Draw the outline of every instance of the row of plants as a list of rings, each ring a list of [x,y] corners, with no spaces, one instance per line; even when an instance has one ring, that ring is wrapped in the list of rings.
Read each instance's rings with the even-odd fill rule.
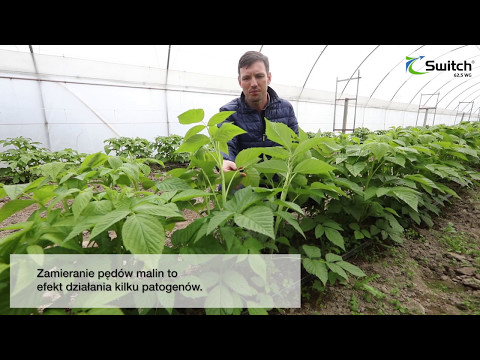
[[[104,150],[107,155],[111,154],[118,156],[140,158],[154,158],[166,163],[178,163],[183,164],[189,161],[188,153],[179,153],[175,151],[180,147],[183,140],[182,136],[174,134],[167,136],[159,136],[155,137],[153,142],[151,142],[146,139],[138,137],[133,138],[125,137],[111,138],[104,140],[105,145]]]
[[[3,162],[7,166],[0,166],[0,176],[0,182],[17,184],[30,182],[37,177],[32,171],[36,166],[53,162],[59,162],[80,163],[87,154],[68,148],[58,151],[51,151],[41,146],[41,142],[36,142],[29,138],[21,136],[17,137],[0,140],[0,145],[9,149],[0,152],[0,165]]]
[[[96,153],[87,155],[81,163],[57,161],[37,166],[38,179],[24,184],[0,185],[0,198],[8,196],[10,200],[0,210],[0,222],[34,203],[38,207],[27,220],[1,229],[15,231],[0,239],[0,313],[9,312],[9,255],[13,253],[145,254],[237,254],[294,253],[302,255],[303,272],[317,278],[311,286],[318,288],[348,280],[349,276],[361,277],[365,275],[362,270],[343,259],[342,255],[367,241],[383,244],[402,243],[404,230],[412,224],[432,226],[432,216],[450,201],[449,196],[459,197],[450,185],[471,186],[479,182],[480,127],[478,123],[464,123],[454,126],[440,125],[428,128],[393,128],[383,134],[367,133],[363,141],[350,133],[328,138],[319,133],[312,137],[301,130],[298,136],[284,124],[266,121],[266,136],[277,143],[278,147],[245,149],[238,154],[236,160],[239,171],[222,172],[222,152],[228,153],[227,141],[245,131],[226,120],[233,112],[219,112],[206,121],[203,109],[192,109],[178,116],[180,124],[191,125],[175,153],[188,153],[188,166],[171,170],[152,180],[150,164],[165,165],[158,159]],[[187,208],[201,215],[185,228],[173,231],[170,246],[165,246],[166,232],[174,230],[176,223],[184,220],[183,212]],[[245,309],[205,309],[206,314],[240,314]],[[121,310],[125,313],[154,313],[155,309]],[[247,309],[251,313],[265,313],[273,309]],[[21,309],[25,313],[38,313],[37,309]]]
[[[26,183],[35,180],[38,176],[34,173],[37,166],[54,162],[65,162],[74,163],[80,165],[87,154],[68,148],[58,151],[51,151],[43,147],[41,143],[34,141],[30,138],[21,136],[17,137],[0,140],[0,145],[8,149],[0,152],[0,162],[6,164],[6,166],[0,166],[0,182],[11,184]],[[173,134],[169,136],[157,136],[152,143],[146,139],[137,137],[135,138],[125,137],[111,138],[104,140],[105,145],[104,150],[107,155],[112,155],[124,157],[132,157],[137,159],[148,158],[154,158],[165,163],[172,163],[185,164],[188,160],[188,153],[175,153],[183,141],[183,136]]]

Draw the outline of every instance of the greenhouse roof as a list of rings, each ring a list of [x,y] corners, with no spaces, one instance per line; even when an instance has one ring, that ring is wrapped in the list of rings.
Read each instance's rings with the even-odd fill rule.
[[[188,109],[202,107],[209,113],[217,112],[219,107],[239,95],[241,91],[237,79],[237,66],[240,56],[248,50],[258,50],[269,57],[272,77],[271,86],[283,97],[293,102],[300,124],[305,130],[332,129],[345,109],[351,106],[346,100],[355,100],[355,112],[349,111],[348,119],[354,126],[364,126],[372,129],[417,124],[425,113],[425,123],[438,122],[455,123],[460,112],[463,118],[477,120],[479,116],[480,92],[479,45],[0,45],[0,131],[10,136],[17,130],[12,130],[22,117],[24,123],[43,122],[51,128],[57,123],[59,131],[61,126],[98,123],[107,129],[100,137],[130,135],[147,136],[153,131],[146,126],[159,121],[166,125],[166,129],[155,128],[156,133],[183,133],[187,131],[178,125],[177,116]],[[138,133],[126,127],[127,123],[136,125]],[[73,136],[77,136],[85,130],[78,128]],[[38,84],[35,91],[33,83],[41,83],[40,97]],[[434,112],[437,117],[427,121]],[[37,117],[38,121],[26,121]],[[43,116],[37,112],[42,108]]]
[[[135,78],[130,74],[111,71],[107,74],[97,74],[91,69],[83,69],[79,61],[63,62],[63,68],[50,68],[58,63],[57,57],[125,65],[197,74],[189,77],[188,87],[207,90],[217,89],[221,91],[228,89],[217,85],[215,78],[236,78],[238,59],[244,52],[251,49],[261,51],[269,57],[272,75],[272,83],[295,87],[289,98],[312,98],[310,90],[335,92],[337,80],[355,78],[359,73],[358,95],[371,101],[375,99],[383,101],[418,105],[422,94],[439,94],[437,107],[456,111],[460,104],[477,100],[480,95],[480,72],[476,63],[480,55],[480,47],[476,45],[30,45],[2,45],[0,50],[47,55],[37,70],[44,75],[59,75],[78,79],[83,77],[130,83],[149,83],[143,78]],[[26,74],[35,72],[31,64],[10,64],[3,51],[0,60],[0,71],[16,72]],[[351,87],[356,92],[356,80],[338,82],[338,95]],[[406,57],[419,58],[412,63],[411,69],[426,74],[412,74],[408,70]],[[234,79],[229,86],[238,91],[238,86]],[[426,64],[437,66],[434,70]],[[152,79],[151,83],[162,83]],[[436,70],[446,67],[447,71]],[[473,113],[479,108],[476,104]]]

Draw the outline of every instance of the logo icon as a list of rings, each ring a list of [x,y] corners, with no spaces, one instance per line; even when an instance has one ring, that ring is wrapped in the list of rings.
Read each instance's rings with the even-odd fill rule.
[[[412,69],[412,66],[415,61],[419,59],[421,60],[425,56],[416,57],[418,58],[413,58],[406,56],[406,60],[408,60],[406,64],[406,72],[407,70],[412,74],[418,75],[421,74],[425,74],[428,72],[418,72]]]

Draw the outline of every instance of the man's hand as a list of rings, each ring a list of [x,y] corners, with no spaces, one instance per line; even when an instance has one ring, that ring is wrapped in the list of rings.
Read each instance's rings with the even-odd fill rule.
[[[229,161],[231,160],[225,160],[224,158],[222,168],[224,172],[233,171],[234,171],[238,170],[236,165],[235,162]],[[242,172],[241,171],[241,176],[246,176],[246,174]]]

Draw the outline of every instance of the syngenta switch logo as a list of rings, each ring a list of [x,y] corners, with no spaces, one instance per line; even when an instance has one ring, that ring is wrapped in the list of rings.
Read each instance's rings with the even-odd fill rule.
[[[437,62],[433,60],[429,60],[425,62],[425,72],[420,72],[413,69],[414,63],[418,60],[422,60],[425,56],[420,56],[415,58],[406,56],[406,71],[412,74],[417,75],[426,74],[430,72],[437,71],[442,71],[454,72],[454,77],[472,77],[472,66],[474,63],[474,59],[470,62],[465,60],[462,62],[456,62],[452,60],[448,60],[447,62]]]
[[[424,58],[424,56],[416,57],[418,58],[413,58],[406,56],[407,63],[406,64],[406,71],[408,71],[412,74],[418,75],[422,74],[426,74],[428,72],[418,72],[414,70],[413,70],[412,66],[414,62],[420,59],[420,60]]]

